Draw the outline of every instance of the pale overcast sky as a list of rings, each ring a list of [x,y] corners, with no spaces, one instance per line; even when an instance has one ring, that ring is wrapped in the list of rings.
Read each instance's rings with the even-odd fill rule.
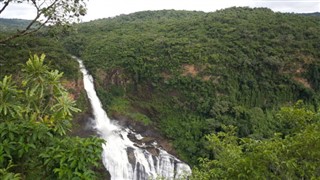
[[[88,0],[87,3],[88,13],[84,18],[83,16],[83,21],[88,21],[100,18],[113,17],[122,14],[127,14],[139,11],[152,10],[172,9],[181,10],[192,10],[210,12],[216,11],[216,10],[234,6],[264,7],[269,8],[276,12],[290,12],[301,13],[320,12],[320,0]],[[24,4],[11,4],[0,16],[2,18],[9,18],[32,19],[34,16],[34,9],[30,5]],[[3,5],[0,2],[0,9]]]

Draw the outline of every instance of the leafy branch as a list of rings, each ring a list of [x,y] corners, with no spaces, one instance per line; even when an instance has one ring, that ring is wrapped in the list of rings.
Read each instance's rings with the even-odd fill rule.
[[[34,33],[38,31],[42,28],[47,25],[62,25],[75,20],[79,20],[79,17],[85,15],[86,13],[85,3],[81,0],[76,1],[68,0],[62,1],[64,0],[42,0],[38,1],[34,0],[8,0],[3,2],[3,6],[0,11],[0,14],[4,12],[4,10],[8,7],[10,3],[27,3],[31,5],[36,9],[36,13],[34,18],[23,30],[19,30],[15,33],[11,35],[0,40],[0,44],[3,44],[13,39],[30,34]],[[4,0],[0,1],[1,2]]]

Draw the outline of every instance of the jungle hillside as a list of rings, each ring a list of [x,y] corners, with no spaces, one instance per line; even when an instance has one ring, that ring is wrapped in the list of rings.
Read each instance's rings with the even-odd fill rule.
[[[133,120],[133,124],[142,124],[147,127],[154,127],[171,141],[179,157],[195,167],[200,166],[199,172],[207,175],[199,176],[195,179],[247,178],[279,178],[283,177],[302,178],[320,177],[315,153],[320,141],[314,139],[312,147],[306,142],[298,140],[307,131],[315,137],[319,135],[314,128],[318,128],[319,91],[320,23],[319,16],[307,16],[303,14],[276,13],[266,8],[230,8],[210,13],[168,10],[140,12],[113,18],[96,20],[75,26],[75,30],[63,36],[65,47],[69,52],[82,58],[95,79],[98,92],[108,113],[115,118],[128,118]],[[299,154],[296,143],[301,143],[301,148],[312,154]],[[274,143],[283,145],[289,152],[283,152]],[[312,117],[306,117],[310,112]]]
[[[311,179],[320,177],[320,118],[319,113],[320,91],[320,13],[308,14],[277,13],[265,8],[234,7],[209,13],[190,11],[165,10],[159,11],[147,11],[76,24],[67,29],[57,31],[47,30],[40,31],[32,35],[16,39],[0,48],[0,77],[4,79],[0,84],[1,94],[6,82],[12,79],[18,82],[22,82],[20,86],[12,86],[16,93],[23,91],[27,94],[41,89],[29,80],[23,80],[20,69],[29,65],[17,65],[25,62],[31,54],[40,54],[45,53],[50,62],[44,62],[45,68],[52,68],[64,72],[64,85],[75,98],[84,112],[90,111],[84,94],[72,84],[77,84],[80,75],[77,63],[71,59],[71,54],[81,58],[89,71],[93,75],[97,92],[109,116],[120,121],[125,119],[129,125],[141,129],[151,129],[169,142],[169,146],[177,156],[192,166],[193,172],[192,179]],[[0,143],[0,174],[13,168],[13,173],[23,170],[24,164],[10,167],[13,158],[4,147],[22,148],[15,144],[8,146],[4,141]],[[1,129],[11,119],[18,120],[18,113],[9,116],[0,108]],[[39,164],[43,161],[48,162],[47,166],[53,167],[58,163],[48,159],[51,151],[45,151]],[[15,162],[21,162],[30,155],[28,150],[21,150],[15,157],[23,158]],[[71,170],[65,167],[67,171],[57,171],[52,177],[66,178]],[[45,138],[57,137],[56,141],[66,146],[54,129]],[[22,116],[29,119],[33,113],[24,109]],[[2,133],[1,137],[7,137],[13,139],[9,133]],[[30,61],[43,58],[32,55]],[[19,107],[25,101],[20,94]],[[39,104],[49,103],[53,100],[49,98]],[[0,36],[6,36],[9,31],[2,31]],[[64,155],[63,151],[57,151],[60,155]],[[23,125],[30,131],[29,125]],[[40,168],[35,174],[41,174]],[[81,113],[74,109],[76,114]]]

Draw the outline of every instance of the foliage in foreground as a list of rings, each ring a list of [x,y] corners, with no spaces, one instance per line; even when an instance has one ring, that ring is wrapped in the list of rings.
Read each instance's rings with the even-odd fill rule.
[[[44,63],[44,54],[39,57],[35,55],[26,62],[22,69],[23,76],[17,77],[14,81],[11,76],[5,76],[0,82],[0,135],[1,139],[0,144],[0,179],[30,179],[34,178],[39,179],[92,179],[96,178],[93,168],[98,167],[102,150],[101,147],[102,140],[96,137],[84,138],[70,137],[65,134],[71,129],[72,113],[80,111],[74,107],[75,103],[69,96],[66,90],[61,86],[60,79],[63,74],[56,70],[50,70]]]
[[[236,130],[233,126],[225,126],[224,131],[212,134],[207,136],[208,148],[215,156],[211,159],[201,159],[199,168],[195,168],[193,172],[193,179],[201,180],[222,179],[316,179],[320,177],[320,154],[319,150],[320,146],[320,119],[319,115],[298,105],[291,107],[286,107],[281,109],[277,116],[282,123],[289,134],[285,135],[287,132],[278,133],[272,138],[264,140],[256,140],[249,138],[240,138],[235,135]]]
[[[47,25],[62,25],[67,24],[75,20],[80,21],[80,16],[84,16],[86,13],[86,4],[81,0],[72,1],[68,0],[46,0],[32,1],[32,3],[28,0],[0,0],[2,6],[0,11],[0,15],[1,14],[6,11],[6,8],[14,5],[14,4],[18,5],[23,3],[27,3],[32,6],[36,10],[31,13],[35,17],[30,21],[24,21],[25,25],[20,24],[21,30],[13,31],[11,35],[4,38],[0,36],[0,44],[4,44],[8,42],[13,39],[31,34],[36,32]]]

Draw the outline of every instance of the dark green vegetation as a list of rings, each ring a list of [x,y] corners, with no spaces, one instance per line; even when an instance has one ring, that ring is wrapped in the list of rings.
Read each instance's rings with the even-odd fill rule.
[[[66,135],[71,128],[73,113],[81,111],[75,107],[75,103],[61,83],[62,74],[57,70],[51,70],[48,66],[44,64],[44,54],[39,57],[35,55],[29,58],[25,65],[21,67],[21,74],[14,76],[15,80],[10,76],[5,76],[0,82],[0,134],[1,138],[0,147],[0,179],[92,179],[97,177],[94,171],[100,164],[100,158],[102,150],[101,146],[102,140],[96,137],[87,138],[71,137]]]
[[[14,19],[6,19],[0,18],[0,31],[5,32],[15,31],[24,29],[26,26],[30,24],[31,20]]]
[[[318,124],[303,127],[298,131],[292,131],[291,122],[279,121],[278,116],[280,107],[293,105],[300,99],[304,101],[304,106],[312,112],[317,114],[319,105],[320,41],[319,17],[275,13],[268,9],[230,8],[212,13],[177,11],[138,12],[127,16],[98,20],[76,26],[77,31],[65,35],[64,42],[69,52],[81,57],[95,78],[99,95],[110,115],[123,114],[132,118],[131,113],[143,116],[142,121],[157,127],[165,136],[171,139],[180,157],[193,165],[199,165],[199,157],[208,159],[204,164],[213,160],[224,163],[228,154],[219,154],[213,146],[217,146],[209,134],[215,137],[215,141],[221,140],[221,149],[229,149],[228,143],[236,148],[238,159],[230,158],[228,163],[241,168],[246,167],[236,163],[252,157],[244,151],[257,152],[254,158],[243,163],[249,163],[262,156],[265,150],[273,151],[279,148],[271,143],[279,142],[291,147],[290,151],[296,151],[295,143],[308,132],[319,139],[319,135],[316,131]],[[283,177],[288,173],[288,177],[299,178],[319,176],[313,168],[318,164],[310,164],[312,173],[290,173],[291,167],[282,169],[268,163],[273,160],[266,156],[266,162],[261,164],[264,171],[272,173],[268,177]],[[311,157],[306,155],[299,158],[295,155],[289,155],[282,152],[274,152],[273,156],[277,158],[289,158],[295,167],[302,168],[297,160],[308,163]],[[230,132],[224,130],[226,125],[236,127],[229,136],[236,140],[226,143],[218,132]],[[297,114],[291,118],[294,122],[301,115]],[[216,166],[208,166],[202,171],[204,172]],[[318,148],[320,142],[311,140]],[[227,172],[222,167],[220,174],[223,175]],[[302,147],[308,149],[309,144],[303,144]],[[235,174],[245,169],[238,169]],[[282,163],[281,159],[274,163]],[[275,132],[282,135],[274,136]],[[218,179],[224,177],[217,175]],[[320,158],[317,154],[314,158]],[[247,178],[259,176],[247,176]],[[256,167],[253,163],[252,168]]]
[[[58,69],[63,72],[65,76],[69,79],[76,79],[80,77],[78,71],[78,64],[74,61],[63,47],[61,43],[53,36],[51,34],[49,30],[45,30],[36,34],[35,34],[14,39],[10,41],[5,44],[0,44],[0,66],[1,70],[0,74],[0,78],[4,77],[4,75],[19,73],[21,66],[25,61],[31,54],[39,54],[46,53],[47,58],[51,60],[46,62],[51,68]],[[2,32],[0,36],[4,37],[8,35],[9,33]]]
[[[315,12],[313,13],[301,13],[301,15],[310,16],[316,16],[320,17],[320,12]]]
[[[99,179],[104,178],[102,174],[97,175],[101,162],[102,140],[96,137],[82,138],[70,135],[77,134],[71,126],[77,122],[78,113],[75,121],[73,115],[81,110],[76,108],[74,99],[80,99],[81,109],[87,110],[84,97],[78,84],[80,78],[77,64],[64,49],[55,36],[58,29],[86,14],[85,3],[81,0],[74,1],[70,0],[38,1],[20,0],[3,0],[1,4],[0,15],[13,5],[28,3],[35,8],[33,20],[5,19],[0,19],[0,179]],[[51,61],[44,62],[45,55],[38,56],[32,54],[41,54],[45,52]],[[51,69],[58,69],[65,72],[66,78],[57,70]],[[80,132],[79,136],[86,136],[86,134]],[[71,94],[66,90],[72,89]]]
[[[54,34],[52,29],[43,29],[42,31],[28,36],[24,36],[10,41],[5,44],[0,44],[0,80],[6,75],[12,74],[14,79],[16,75],[17,76],[21,76],[21,69],[26,60],[31,55],[36,54],[40,54],[45,53],[48,60],[43,62],[52,69],[57,69],[63,73],[63,84],[67,86],[68,90],[76,97],[77,101],[77,105],[81,110],[85,111],[89,108],[86,105],[85,94],[82,90],[77,87],[72,86],[73,83],[77,86],[81,86],[77,83],[82,81],[81,74],[78,69],[78,64],[75,60],[71,58],[70,54],[64,48],[62,44]],[[8,36],[8,32],[1,32],[0,36],[4,37]]]
[[[258,140],[250,138],[240,138],[236,136],[236,130],[233,126],[223,127],[224,131],[205,136],[209,143],[207,147],[215,157],[211,159],[203,158],[200,159],[200,167],[194,169],[193,174],[193,179],[205,179],[209,180],[214,179],[315,179],[320,177],[320,155],[319,151],[320,145],[320,131],[319,127],[320,120],[319,115],[303,107],[300,100],[294,107],[283,107],[277,114],[277,119],[284,125],[282,129],[286,132],[276,134],[271,138],[262,140]]]
[[[45,53],[52,62],[47,65],[64,71],[69,79],[78,79],[78,65],[68,57],[67,52],[82,58],[96,81],[96,88],[104,106],[112,116],[125,116],[148,126],[154,126],[165,136],[171,140],[179,156],[194,167],[194,179],[309,179],[320,176],[319,132],[320,50],[320,17],[275,13],[268,9],[230,8],[212,13],[177,11],[167,11],[141,12],[109,19],[103,19],[77,25],[72,31],[65,31],[57,36],[51,36],[50,31],[44,31],[35,35],[14,40],[7,45],[0,48],[1,53],[0,60],[1,76],[14,73],[14,78],[21,82],[18,63],[22,62],[29,53]],[[10,157],[6,157],[6,165],[1,166],[0,172],[26,173],[18,170],[25,165],[27,170],[33,167],[13,161],[14,167],[10,167]],[[55,136],[62,147],[67,146],[66,142]],[[58,150],[55,153],[65,156],[69,155]],[[47,154],[41,157],[47,158],[53,154]],[[19,90],[26,91],[26,87],[22,86]],[[33,173],[41,173],[38,168]],[[2,115],[4,120],[8,118]],[[20,150],[27,153],[32,152]]]

